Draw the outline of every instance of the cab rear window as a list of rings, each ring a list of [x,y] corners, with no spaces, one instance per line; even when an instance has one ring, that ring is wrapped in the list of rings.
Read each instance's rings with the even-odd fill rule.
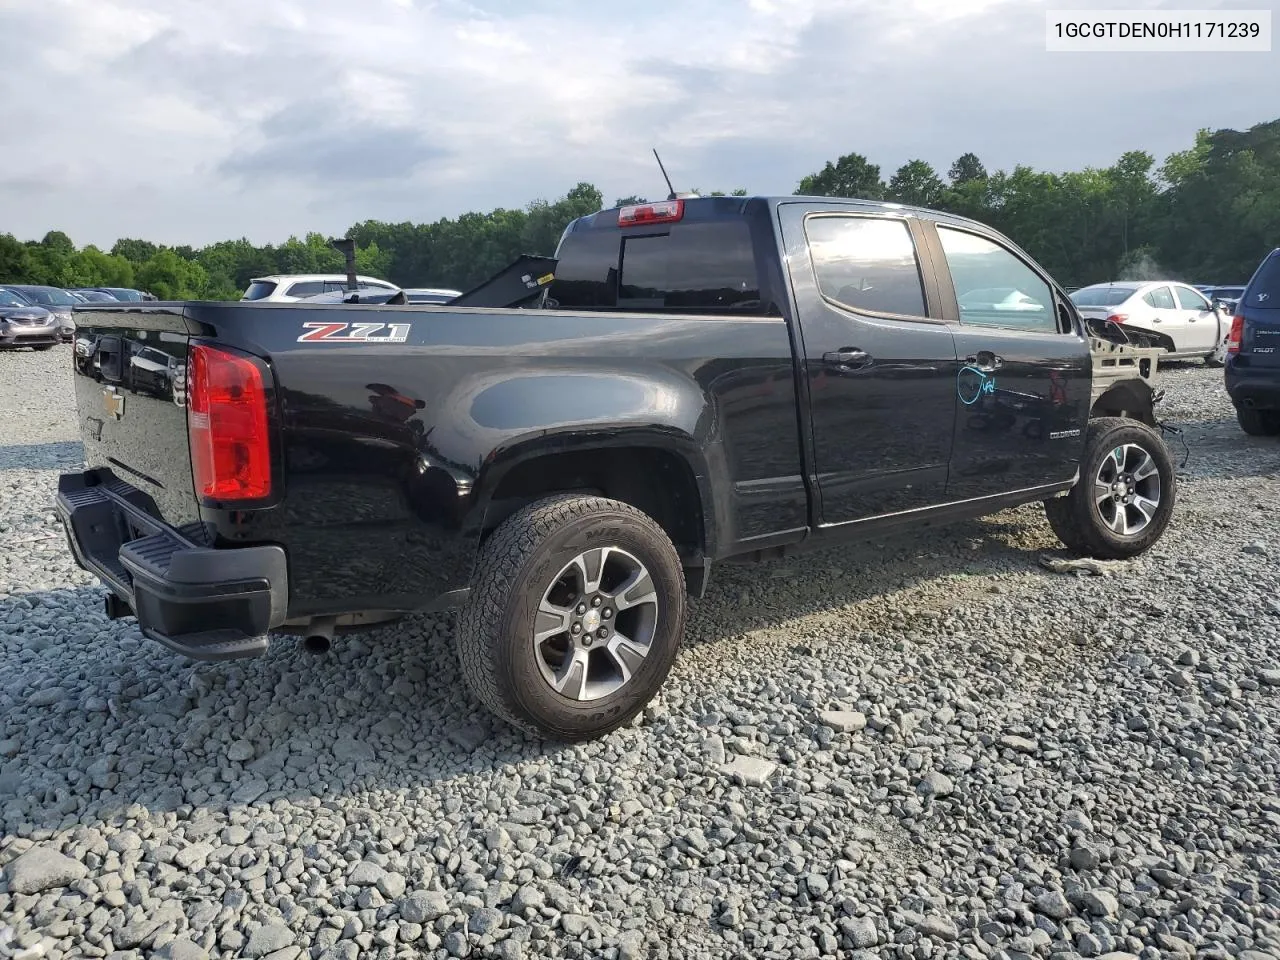
[[[667,227],[618,229],[598,228],[567,233],[561,246],[556,278],[550,296],[563,309],[611,309],[653,312],[716,313],[755,313],[761,310],[760,280],[749,225],[742,219],[720,221],[688,222]]]

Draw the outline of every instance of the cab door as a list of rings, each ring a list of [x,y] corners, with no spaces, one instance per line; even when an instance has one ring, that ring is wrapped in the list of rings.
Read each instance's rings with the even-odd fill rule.
[[[779,205],[784,248],[797,308],[799,361],[808,398],[807,419],[815,462],[809,482],[815,493],[817,521],[821,526],[836,526],[944,503],[955,418],[956,351],[950,327],[941,317],[932,265],[918,218],[861,206],[797,201]]]
[[[1077,327],[1065,296],[1030,259],[1001,236],[967,224],[938,223],[929,225],[945,314],[952,320],[960,368],[953,384],[957,399],[955,435],[947,491],[947,500],[962,501],[1032,490],[1072,481],[1083,449],[1091,399],[1091,359],[1088,340]]]

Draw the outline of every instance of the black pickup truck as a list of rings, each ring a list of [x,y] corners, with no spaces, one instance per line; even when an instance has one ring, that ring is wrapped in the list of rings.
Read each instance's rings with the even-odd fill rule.
[[[112,616],[136,616],[143,633],[187,657],[210,660],[263,654],[271,633],[296,633],[311,650],[328,649],[335,632],[458,606],[456,642],[464,674],[479,700],[508,721],[557,740],[596,738],[632,718],[663,684],[681,641],[687,595],[701,596],[716,565],[990,513],[1043,500],[1053,527],[1069,548],[1103,558],[1136,556],[1160,538],[1173,510],[1175,472],[1155,424],[1146,358],[1092,337],[1061,287],[1009,240],[972,220],[896,205],[825,198],[684,198],[601,211],[568,226],[534,308],[193,302],[78,306],[74,378],[88,471],[62,476],[57,504],[77,561],[105,582]]]

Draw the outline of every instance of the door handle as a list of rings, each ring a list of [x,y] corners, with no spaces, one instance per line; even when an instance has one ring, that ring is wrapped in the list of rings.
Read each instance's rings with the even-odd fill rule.
[[[864,351],[856,348],[842,348],[842,349],[825,353],[822,358],[826,364],[841,367],[858,367],[867,365],[871,360],[870,355]]]
[[[1157,323],[1157,324],[1162,322],[1162,319],[1158,316],[1157,316],[1153,318],[1153,323]]]
[[[983,372],[992,372],[1002,367],[1004,361],[1002,358],[988,351],[983,351],[974,356],[967,357],[965,362],[970,366]]]

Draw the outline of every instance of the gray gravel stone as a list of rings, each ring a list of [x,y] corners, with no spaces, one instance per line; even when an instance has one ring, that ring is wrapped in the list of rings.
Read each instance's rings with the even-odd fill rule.
[[[245,950],[246,956],[253,958],[266,957],[294,945],[295,939],[295,934],[287,925],[280,923],[268,923],[257,928],[249,936]]]
[[[9,865],[6,871],[10,890],[18,894],[36,894],[54,888],[65,887],[88,876],[88,870],[83,864],[45,846],[36,846],[21,855]]]
[[[917,791],[922,795],[928,797],[945,797],[951,795],[954,791],[954,785],[950,778],[939,771],[930,771],[917,783]]]
[[[449,901],[443,893],[432,891],[419,891],[412,894],[403,901],[400,906],[400,914],[403,919],[409,922],[420,923],[428,923],[436,920],[449,912]]]
[[[824,724],[841,733],[857,732],[863,730],[867,724],[867,718],[863,713],[851,711],[828,711],[821,714],[820,719]]]
[[[209,955],[207,950],[197,944],[187,937],[180,937],[170,942],[156,951],[155,956],[160,960],[209,960]]]
[[[860,949],[874,947],[879,941],[879,935],[874,921],[869,917],[860,917],[846,920],[841,922],[841,927],[853,948]]]
[[[1108,917],[1116,916],[1119,912],[1119,903],[1114,894],[1106,890],[1096,889],[1084,893],[1083,905],[1087,912],[1095,916]]]
[[[729,776],[741,780],[744,785],[752,787],[763,787],[777,769],[777,765],[773,762],[758,758],[743,756],[738,756],[724,766],[724,772]]]

